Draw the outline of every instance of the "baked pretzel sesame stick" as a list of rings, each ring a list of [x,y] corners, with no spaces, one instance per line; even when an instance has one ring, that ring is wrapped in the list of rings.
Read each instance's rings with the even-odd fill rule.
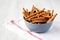
[[[23,16],[26,17],[27,17],[26,12],[26,11],[23,7]]]
[[[42,12],[42,16],[47,18],[51,18],[51,17],[50,14],[49,16],[50,12]]]
[[[33,5],[31,10],[30,15],[35,14],[33,12],[35,8],[34,9],[34,5]]]
[[[31,21],[34,23],[46,22],[48,20],[43,19],[45,20],[41,19],[36,19]]]
[[[38,13],[35,15],[27,19],[30,21],[30,20],[35,18],[36,17],[40,18],[37,16],[41,16],[45,14],[46,15],[46,14],[47,13],[43,12],[39,14]],[[43,16],[47,18],[48,18],[52,17],[48,15],[48,16]]]
[[[48,23],[52,21],[57,15],[58,14],[54,14],[47,22]]]
[[[28,9],[25,10],[28,12]]]
[[[52,10],[52,15],[53,17],[54,10]]]
[[[25,18],[27,19],[35,15],[37,14],[34,13],[33,13],[27,17]],[[42,12],[46,9],[44,8],[40,11],[39,12],[39,13],[36,13],[38,14]]]
[[[24,17],[28,17],[29,16],[27,11],[23,8],[23,13]]]
[[[38,17],[40,18],[35,18],[31,19],[33,23],[39,23],[43,22],[44,23],[45,21],[46,23],[49,18],[47,17]]]
[[[41,17],[32,19],[33,20],[42,20],[46,18],[44,17]]]
[[[26,17],[28,16],[24,13],[26,12],[23,12],[23,17],[27,18]]]
[[[47,10],[47,13],[50,13],[51,11],[52,10]]]
[[[33,5],[32,10],[32,12],[34,8],[35,9],[39,12],[41,12],[45,10],[45,8],[44,8],[41,10],[36,7]]]
[[[30,17],[30,19],[32,19],[41,15],[43,14],[37,14],[35,15]],[[28,19],[29,19],[29,18],[28,17]]]
[[[50,11],[52,10],[48,10],[44,12],[41,12],[44,14],[42,16],[47,18],[51,18],[51,14]]]
[[[33,5],[32,7],[32,11],[34,11],[35,8],[38,12],[40,10]]]
[[[37,13],[35,14],[31,14],[30,16],[26,17],[26,19],[31,18],[37,17],[38,16],[43,15],[43,13],[41,14]]]
[[[47,16],[50,16],[51,15],[50,11],[51,13],[51,10],[47,10],[46,14],[47,12]]]
[[[31,14],[37,13],[36,14],[41,12],[45,10],[45,8],[44,8],[41,10],[37,8],[33,5],[32,8]]]
[[[46,13],[41,12],[43,13],[38,14],[40,13],[38,13],[35,15],[29,18],[31,18],[32,19],[36,17],[40,18],[37,16],[41,16],[45,14]],[[45,17],[49,17],[51,16],[47,16]]]
[[[43,17],[49,18],[53,17],[51,16],[45,16]]]
[[[27,19],[35,15],[36,14],[32,14],[27,17],[25,18]]]
[[[45,9],[44,7],[42,10],[39,10],[39,13],[43,12]]]
[[[32,8],[30,15],[34,14],[39,13],[39,9],[37,8],[33,5]]]

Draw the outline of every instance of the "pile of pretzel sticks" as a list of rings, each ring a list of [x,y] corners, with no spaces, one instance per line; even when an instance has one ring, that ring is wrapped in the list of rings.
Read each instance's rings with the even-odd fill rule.
[[[58,14],[54,14],[54,10],[50,11],[52,10],[45,10],[45,8],[44,8],[41,10],[36,7],[33,5],[31,11],[28,11],[28,9],[24,9],[23,7],[23,16],[26,21],[36,24],[41,23],[48,23],[52,21],[53,21],[53,20],[57,15]]]

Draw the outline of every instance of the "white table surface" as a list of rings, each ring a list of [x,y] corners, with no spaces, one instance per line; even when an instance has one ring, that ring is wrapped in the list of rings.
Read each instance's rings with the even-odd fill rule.
[[[43,40],[60,40],[60,6],[59,5],[60,5],[60,3],[59,4],[60,0],[58,0],[56,1],[56,0],[50,0],[49,2],[48,0],[43,0],[42,1],[40,0],[40,1],[36,0],[35,1],[34,0],[32,1],[32,0],[26,0],[24,1],[24,0],[0,0],[0,40],[29,40],[29,39],[27,39],[27,37],[26,38],[24,38],[27,35],[23,36],[21,35],[23,32],[19,32],[20,31],[17,27],[13,27],[11,26],[11,27],[9,27],[11,24],[10,24],[10,20],[15,20],[15,21],[18,21],[18,19],[21,25],[22,26],[24,22],[23,22],[23,19],[22,19],[22,9],[24,7],[24,8],[28,8],[30,11],[32,5],[34,4],[35,6],[37,6],[37,7],[41,8],[41,9],[45,7],[46,9],[54,9],[57,14],[59,15],[55,19],[49,31],[45,33],[39,33],[39,34],[36,34],[35,32],[34,34],[38,35],[38,36],[41,36]],[[32,38],[31,40],[33,40]],[[21,33],[21,34],[18,33]],[[10,25],[8,26],[8,25]],[[33,1],[34,1],[34,2]],[[20,35],[21,35],[21,36]]]

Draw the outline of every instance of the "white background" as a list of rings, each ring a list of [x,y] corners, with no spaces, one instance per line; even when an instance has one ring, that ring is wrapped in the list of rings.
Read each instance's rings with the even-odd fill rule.
[[[7,31],[7,28],[5,26],[3,26],[4,23],[6,23],[12,19],[14,19],[16,20],[19,19],[22,20],[22,9],[23,7],[29,9],[30,10],[33,4],[38,7],[37,7],[42,9],[42,8],[46,8],[46,11],[47,9],[51,9],[51,10],[54,9],[56,14],[57,13],[59,15],[55,19],[51,28],[51,30],[49,30],[49,32],[46,33],[38,34],[46,38],[45,39],[47,39],[47,40],[60,40],[59,36],[60,37],[60,0],[50,0],[48,1],[48,0],[36,0],[34,1],[34,0],[0,0],[0,40],[5,40],[6,39],[6,40],[13,40],[14,39],[14,40],[20,40],[19,36],[16,34],[12,32],[9,33],[9,31]],[[13,34],[13,38],[11,34]],[[6,33],[5,35],[4,33]],[[7,35],[9,35],[9,37]],[[3,30],[5,30],[3,31]],[[7,36],[5,37],[5,36]],[[6,28],[6,29],[5,28]],[[17,37],[16,37],[17,36]],[[15,39],[16,38],[16,39]]]

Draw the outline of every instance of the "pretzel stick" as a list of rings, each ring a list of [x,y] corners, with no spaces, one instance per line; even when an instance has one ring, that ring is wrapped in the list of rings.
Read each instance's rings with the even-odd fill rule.
[[[27,10],[26,11],[23,7],[23,13],[24,17],[28,17],[29,16]]]
[[[44,20],[42,19],[33,19],[32,22],[34,23],[38,22],[36,23],[45,22],[46,22],[45,18]]]
[[[44,11],[46,9],[44,8],[41,10],[39,10],[39,13]]]
[[[48,23],[52,21],[57,15],[58,14],[54,14],[47,22]]]
[[[28,9],[25,10],[28,12]]]
[[[44,16],[42,17],[50,18],[53,16]]]
[[[36,15],[32,16],[29,18],[27,19],[34,19],[36,16],[38,18],[43,15],[46,13],[42,13],[38,14],[38,12]],[[52,16],[44,16],[42,17],[50,18]],[[39,16],[39,17],[38,17],[38,16]]]
[[[41,10],[36,7],[33,5],[32,10],[32,12],[34,8],[35,9],[40,12],[44,11],[46,9],[44,8]]]
[[[27,17],[25,18],[27,19],[35,15],[37,15],[33,13]],[[44,11],[46,9],[44,8],[40,11],[38,11],[40,12],[36,14],[38,14]]]
[[[26,12],[26,11],[23,7],[23,16],[26,17],[27,17]]]
[[[41,16],[45,14],[43,13],[38,13],[36,14],[32,14],[25,19],[27,19],[37,17],[41,15]]]
[[[35,8],[38,12],[40,10],[33,5],[32,7],[32,11],[34,11]]]
[[[43,14],[42,12],[41,14],[37,14],[33,16],[30,17],[30,19],[34,19],[35,17],[40,18],[37,16],[42,16]],[[28,19],[29,19],[29,18],[28,17]]]
[[[29,13],[27,8],[26,11],[23,7],[23,13],[25,20],[26,20],[33,23],[39,23],[44,22],[48,23],[52,21],[57,15],[58,14],[54,14],[53,16],[54,11],[53,9],[51,13],[51,10],[43,11],[46,9],[44,8],[41,10],[36,7],[35,7],[33,4],[32,9]]]
[[[46,18],[44,17],[41,17],[32,19],[33,20],[42,20]]]
[[[52,15],[53,17],[54,10],[52,10]]]
[[[49,14],[51,10],[47,10],[48,15]]]
[[[49,16],[51,10],[48,10],[47,12]]]

